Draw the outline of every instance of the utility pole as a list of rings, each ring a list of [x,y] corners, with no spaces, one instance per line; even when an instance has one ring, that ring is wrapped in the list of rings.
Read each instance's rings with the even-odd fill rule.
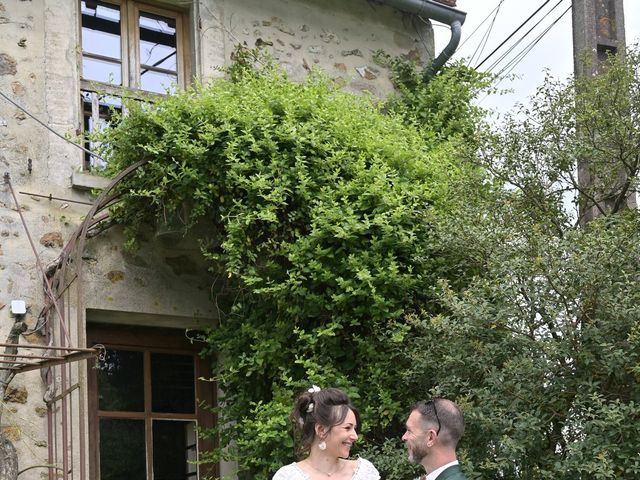
[[[609,55],[624,51],[626,45],[625,34],[623,0],[572,0],[574,63],[574,72],[576,76],[590,76],[597,75],[603,63]],[[584,63],[586,51],[587,53],[590,65]]]
[[[577,78],[591,77],[600,73],[605,62],[610,55],[624,54],[626,46],[624,16],[623,0],[572,0],[573,38],[574,60],[574,73]],[[589,169],[589,159],[578,159],[578,182],[583,187],[591,185],[593,181]],[[594,206],[589,208],[581,207],[581,221],[583,225],[600,214],[598,208]],[[627,207],[632,208],[636,206],[635,193],[627,197]],[[606,198],[599,203],[607,213],[611,209]]]

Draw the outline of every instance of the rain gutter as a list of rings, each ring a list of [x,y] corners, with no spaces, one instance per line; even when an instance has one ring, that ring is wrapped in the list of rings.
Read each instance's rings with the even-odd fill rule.
[[[438,71],[442,68],[455,52],[459,44],[461,37],[461,28],[466,18],[466,12],[429,0],[380,0],[384,3],[404,12],[424,17],[449,25],[451,29],[451,36],[449,42],[438,56],[423,71],[423,78],[426,83],[436,75]]]

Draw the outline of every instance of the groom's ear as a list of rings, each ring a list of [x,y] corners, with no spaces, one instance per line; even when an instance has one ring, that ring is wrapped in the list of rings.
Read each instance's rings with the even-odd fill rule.
[[[438,438],[438,436],[435,431],[430,429],[427,433],[427,442],[426,442],[428,447],[433,447],[435,444]]]

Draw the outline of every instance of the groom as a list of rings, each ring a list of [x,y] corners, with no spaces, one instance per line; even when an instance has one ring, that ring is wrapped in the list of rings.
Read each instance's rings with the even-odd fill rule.
[[[413,463],[420,463],[426,471],[426,476],[421,477],[422,480],[466,480],[459,466],[456,455],[456,447],[464,431],[464,423],[463,414],[459,407],[452,401],[442,398],[435,398],[429,401],[420,401],[411,408],[409,417],[406,423],[406,431],[402,437],[407,447],[409,460]]]

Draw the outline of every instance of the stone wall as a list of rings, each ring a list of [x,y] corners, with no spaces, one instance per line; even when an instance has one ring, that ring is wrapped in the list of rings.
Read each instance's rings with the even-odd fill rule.
[[[44,8],[42,2],[22,2],[6,1],[0,3],[0,91],[28,109],[35,115],[47,121],[46,90],[46,74],[43,68],[45,52],[45,20],[38,8]],[[4,342],[13,323],[9,310],[11,300],[20,299],[26,301],[28,308],[26,319],[31,326],[43,299],[33,254],[12,197],[6,186],[0,183],[0,342]],[[37,128],[25,114],[0,98],[0,173],[9,172],[16,188],[16,194],[24,199],[17,191],[37,183],[44,185],[47,181],[47,173],[39,166],[46,165],[50,138],[42,129]],[[37,371],[15,377],[4,399],[1,429],[17,448],[21,462],[47,463],[47,447],[41,384]],[[37,208],[38,202],[29,202],[25,207],[25,216],[34,227],[32,233],[44,263],[56,257],[56,247],[46,247],[37,242],[44,233],[62,230],[55,210]],[[31,471],[20,477],[25,480],[40,478],[38,471]],[[26,343],[41,340],[27,335],[20,340]],[[29,171],[29,158],[32,166],[31,175]],[[64,189],[54,187],[59,194]],[[38,165],[37,171],[32,168]]]
[[[292,79],[302,79],[313,69],[321,69],[348,91],[369,93],[382,98],[392,90],[387,70],[376,58],[379,53],[408,58],[421,62],[433,57],[433,38],[431,25],[376,2],[335,0],[284,0],[275,2],[260,0],[221,0],[211,5],[201,2],[200,14],[205,28],[200,29],[204,75],[217,75],[212,69],[222,61],[228,63],[229,55],[238,44],[251,48],[258,47],[266,50],[284,67]]]

